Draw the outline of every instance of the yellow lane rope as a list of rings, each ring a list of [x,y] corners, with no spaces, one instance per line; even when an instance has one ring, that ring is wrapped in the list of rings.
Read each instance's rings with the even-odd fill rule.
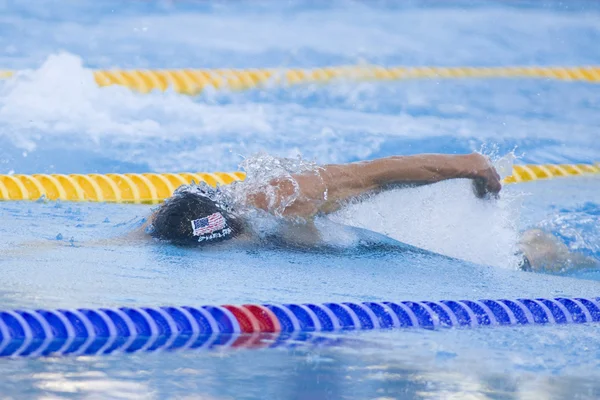
[[[575,81],[600,82],[600,66],[554,67],[524,66],[500,67],[392,67],[370,66],[336,66],[311,69],[188,69],[172,70],[94,70],[94,78],[99,86],[121,85],[142,93],[147,93],[156,90],[164,91],[170,88],[179,93],[194,95],[209,87],[218,89],[241,90],[270,85],[290,85],[304,83],[325,83],[336,79],[353,80],[391,80],[427,78],[431,79],[454,78],[542,78]],[[0,78],[7,78],[14,75],[14,71],[0,71]]]
[[[542,179],[590,174],[600,174],[600,163],[594,164],[551,164],[529,165],[517,165],[513,166],[513,171],[511,176],[506,177],[503,181],[504,184],[518,183]]]
[[[64,175],[60,174],[8,175],[0,175],[0,200],[36,200],[43,196],[50,200],[114,202],[135,203],[158,203],[171,196],[174,190],[182,184],[205,182],[212,186],[229,184],[235,181],[245,179],[245,174],[241,172],[234,172],[228,173],[218,172],[216,173],[155,173],[133,174],[92,174],[86,175],[78,174]],[[543,165],[518,165],[513,167],[513,174],[504,179],[504,183],[508,184],[549,178],[600,173],[600,164],[547,164]]]

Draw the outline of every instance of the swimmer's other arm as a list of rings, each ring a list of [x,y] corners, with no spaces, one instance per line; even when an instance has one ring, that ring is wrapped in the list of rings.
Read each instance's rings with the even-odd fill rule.
[[[282,214],[287,216],[310,217],[320,213],[328,213],[336,210],[347,200],[368,193],[378,192],[392,186],[402,185],[411,186],[426,185],[450,179],[464,178],[473,180],[475,192],[479,198],[489,194],[497,194],[501,189],[500,177],[487,158],[477,153],[466,155],[427,154],[410,156],[397,156],[368,161],[334,165],[325,165],[316,173],[306,173],[293,175],[298,187],[288,178],[278,178],[271,181],[275,198],[269,199],[265,193],[256,193],[249,195],[247,201],[254,206],[268,211],[287,199],[298,189],[299,195],[295,201],[287,206]]]

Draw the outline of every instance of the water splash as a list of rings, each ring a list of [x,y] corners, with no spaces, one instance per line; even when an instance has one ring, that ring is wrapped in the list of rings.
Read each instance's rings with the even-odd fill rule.
[[[247,177],[244,183],[236,187],[236,195],[245,197],[262,193],[266,194],[268,205],[268,212],[278,217],[284,217],[287,208],[291,206],[301,195],[300,187],[294,174],[313,174],[320,178],[320,172],[321,168],[314,162],[305,160],[300,156],[293,158],[286,158],[276,157],[262,152],[246,159],[240,164],[240,168],[246,172]],[[286,195],[283,191],[278,189],[288,184],[294,189]],[[323,201],[327,200],[327,191],[325,185],[323,185]]]
[[[199,163],[206,163],[205,170],[223,169],[224,155],[236,141],[242,142],[248,134],[268,135],[272,130],[260,105],[250,104],[211,105],[199,103],[192,97],[180,95],[170,90],[143,95],[121,86],[98,87],[91,69],[84,67],[82,59],[76,55],[62,53],[49,56],[38,69],[20,71],[13,78],[0,81],[0,146],[8,147],[11,158],[21,161],[24,150],[28,155],[25,165],[48,151],[49,164],[62,163],[59,153],[66,147],[74,151],[70,161],[74,165],[64,172],[74,172],[92,158],[105,157],[109,168],[127,162],[147,165],[144,170],[157,168],[169,170],[197,170]],[[213,166],[202,155],[212,154]]]
[[[471,182],[467,180],[450,180],[427,186],[393,190],[378,194],[359,202],[354,202],[333,215],[332,219],[337,222],[371,230],[408,244],[445,255],[477,263],[507,268],[515,268],[519,260],[516,255],[519,236],[518,223],[522,197],[521,193],[503,192],[499,199],[489,200],[478,199],[474,196]],[[505,169],[510,165],[511,155],[498,159]]]

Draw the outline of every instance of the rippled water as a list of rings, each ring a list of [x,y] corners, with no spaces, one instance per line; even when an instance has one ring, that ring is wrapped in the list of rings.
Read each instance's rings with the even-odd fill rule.
[[[593,2],[466,2],[448,3],[286,2],[239,3],[181,2],[33,2],[0,1],[0,67],[22,71],[12,80],[0,81],[0,173],[59,173],[234,170],[250,156],[261,151],[276,157],[301,157],[319,163],[352,161],[390,155],[429,152],[461,153],[482,149],[499,157],[514,151],[518,162],[599,162],[600,93],[597,85],[540,79],[488,80],[423,80],[259,88],[244,92],[206,92],[192,99],[171,92],[139,95],[120,87],[96,88],[91,75],[93,68],[202,68],[305,67],[365,63],[388,65],[600,65],[600,8]],[[585,177],[509,186],[497,202],[475,200],[467,183],[458,181],[384,194],[334,215],[336,222],[368,229],[383,244],[396,240],[434,252],[414,252],[399,244],[365,247],[354,245],[363,231],[324,226],[335,248],[314,250],[265,247],[224,246],[200,251],[123,238],[151,212],[151,206],[38,202],[0,203],[0,266],[3,272],[1,308],[241,303],[406,300],[598,295],[599,270],[568,270],[555,275],[516,272],[512,255],[520,230],[538,226],[559,236],[571,249],[600,260],[600,179]],[[0,390],[6,397],[115,398],[467,398],[596,398],[600,337],[596,325],[469,330],[393,331],[335,335],[335,346],[298,343],[296,348],[229,350],[0,361],[4,377]]]

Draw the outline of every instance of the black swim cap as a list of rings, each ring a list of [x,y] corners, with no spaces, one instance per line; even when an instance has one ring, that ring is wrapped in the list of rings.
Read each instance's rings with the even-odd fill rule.
[[[218,242],[229,239],[239,234],[242,229],[242,225],[236,217],[214,200],[209,197],[198,192],[188,191],[178,191],[163,203],[154,215],[150,234],[159,239],[167,240],[175,244],[184,245],[194,245]]]

